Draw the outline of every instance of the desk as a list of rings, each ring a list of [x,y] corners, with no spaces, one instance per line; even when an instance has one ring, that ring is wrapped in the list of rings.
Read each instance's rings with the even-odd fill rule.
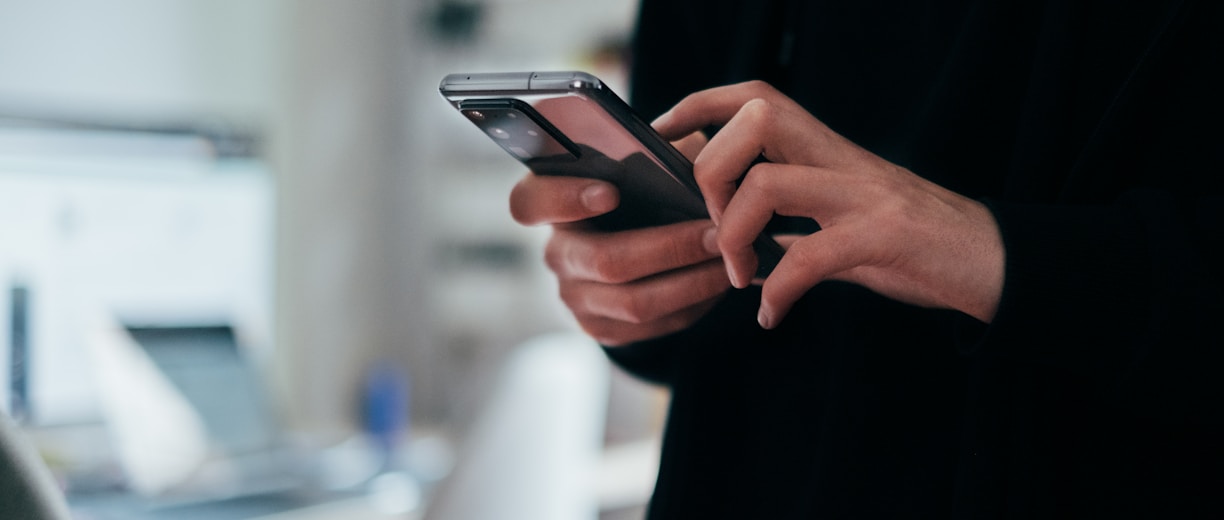
[[[424,511],[418,510],[400,514],[387,513],[379,510],[371,499],[367,497],[360,497],[333,502],[286,512],[257,517],[250,520],[399,520],[420,520]]]

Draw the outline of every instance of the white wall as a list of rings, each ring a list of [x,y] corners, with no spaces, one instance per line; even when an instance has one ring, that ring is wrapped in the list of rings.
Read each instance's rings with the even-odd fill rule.
[[[286,16],[291,2],[280,0],[245,1],[241,0],[190,1],[122,0],[99,2],[84,0],[50,0],[44,1],[0,0],[0,109],[48,111],[77,115],[105,115],[124,120],[181,116],[213,116],[261,124],[276,104],[279,91]]]
[[[474,41],[441,43],[433,39],[426,20],[440,0],[107,0],[0,0],[0,114],[46,115],[126,123],[221,122],[259,131],[275,184],[277,210],[276,279],[277,346],[272,369],[293,426],[332,437],[354,428],[357,383],[365,366],[382,359],[408,368],[414,376],[415,402],[427,421],[451,421],[474,409],[482,386],[509,346],[540,332],[570,325],[536,256],[545,231],[519,227],[509,220],[505,196],[523,169],[474,131],[437,96],[436,84],[444,73],[461,70],[499,70],[591,67],[586,58],[594,41],[628,31],[634,14],[634,1],[490,0]],[[527,266],[513,271],[441,270],[437,248],[457,242],[507,241],[526,245]]]
[[[293,400],[292,414],[298,425],[318,432],[350,428],[355,418],[357,379],[371,362],[390,362],[405,366],[409,352],[429,347],[429,289],[425,282],[429,240],[427,216],[418,212],[418,201],[427,195],[413,189],[416,179],[410,165],[418,148],[407,138],[405,128],[413,110],[404,87],[413,62],[406,32],[414,2],[304,2],[296,5],[291,16],[287,84],[282,102],[284,111],[273,127],[279,144],[275,156],[282,173],[281,247],[279,308],[283,318],[280,336],[284,354],[280,359]]]

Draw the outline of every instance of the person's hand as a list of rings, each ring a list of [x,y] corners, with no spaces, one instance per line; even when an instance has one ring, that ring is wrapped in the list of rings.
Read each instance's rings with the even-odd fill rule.
[[[616,346],[660,336],[687,328],[708,312],[730,287],[715,241],[715,228],[710,220],[693,221],[664,226],[617,232],[604,232],[591,229],[581,221],[609,212],[617,206],[619,199],[615,187],[602,181],[571,177],[553,177],[528,174],[515,187],[510,196],[511,215],[523,225],[553,225],[554,231],[545,249],[545,261],[558,278],[561,297],[586,332],[605,345]],[[694,157],[705,139],[695,135],[676,143],[682,152]]]
[[[765,329],[776,326],[798,298],[822,280],[836,279],[860,284],[890,298],[917,305],[956,309],[989,323],[998,306],[1004,272],[1004,249],[994,217],[983,205],[934,184],[863,149],[834,132],[792,100],[763,82],[750,82],[707,90],[690,95],[653,123],[662,135],[673,138],[712,125],[724,125],[695,159],[695,175],[719,230],[717,241],[733,284],[740,288],[749,284],[757,262],[751,244],[774,214],[813,218],[822,230],[793,241],[780,263],[764,282],[758,319]],[[768,161],[749,168],[761,155]]]

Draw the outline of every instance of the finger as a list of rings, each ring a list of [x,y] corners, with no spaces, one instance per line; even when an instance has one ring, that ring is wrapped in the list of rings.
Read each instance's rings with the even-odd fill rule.
[[[667,335],[686,329],[710,311],[718,303],[718,297],[648,323],[636,324],[599,316],[576,316],[583,329],[601,344],[614,347]]]
[[[775,214],[815,218],[818,212],[811,209],[824,204],[826,196],[821,185],[832,184],[821,170],[810,168],[768,163],[762,163],[753,167],[745,177],[742,185],[736,192],[726,208],[719,230],[717,241],[727,267],[728,275],[735,287],[742,288],[750,284],[757,267],[757,258],[752,245]]]
[[[652,124],[659,133],[670,140],[675,140],[713,125],[722,125],[728,122],[744,104],[753,99],[786,99],[784,95],[766,83],[759,80],[712,88],[691,94],[682,100],[670,110],[655,120]]]
[[[777,234],[772,237],[775,242],[785,250],[789,249],[794,243],[808,235],[792,234]],[[765,279],[754,275],[750,284],[759,286],[763,284]]]
[[[862,263],[862,251],[857,248],[855,237],[841,228],[827,228],[795,242],[763,284],[761,302],[758,314],[758,321],[763,328],[771,329],[777,326],[788,313],[798,299],[814,286]]]
[[[708,139],[703,132],[698,131],[689,134],[685,137],[672,143],[675,148],[683,155],[691,161],[694,161],[706,145],[708,143]]]
[[[725,127],[715,135],[694,162],[694,177],[706,201],[708,211],[715,221],[721,223],[721,215],[737,189],[739,182],[754,161],[765,152],[765,143],[773,141],[772,134],[779,120],[774,108],[766,101],[758,98],[747,101],[727,123]]]
[[[729,270],[739,274],[755,272],[755,264],[743,260],[756,257],[751,252],[751,244],[774,215],[812,218],[823,227],[836,226],[849,218],[860,214],[865,207],[876,211],[890,204],[886,201],[890,184],[866,175],[847,175],[821,168],[769,163],[762,163],[753,167],[745,177],[725,211],[718,238],[719,247],[728,263]]]
[[[557,228],[545,248],[545,262],[561,278],[593,281],[603,283],[624,283],[704,262],[719,257],[719,252],[715,238],[716,230],[709,220],[696,220],[662,226],[615,232],[601,232],[564,227]]]
[[[517,222],[526,225],[551,224],[578,221],[606,213],[616,208],[619,203],[619,193],[613,184],[597,180],[574,177],[546,176],[529,173],[520,180],[512,190],[510,198],[510,213]]]
[[[723,126],[705,148],[717,150],[738,142],[746,149],[749,162],[761,156],[775,163],[819,165],[818,164],[844,164],[850,159],[863,157],[867,153],[831,130],[796,102],[765,82],[754,81],[713,88],[689,95],[654,121],[655,128],[665,137],[680,136],[713,125]],[[745,166],[740,155],[746,153],[741,150],[737,155],[733,174],[743,173]],[[738,120],[748,121],[743,126]]]
[[[664,136],[691,135],[710,125],[728,125],[708,143],[718,146],[731,145],[725,150],[706,145],[694,159],[694,175],[705,199],[708,211],[715,222],[720,222],[722,212],[736,188],[736,182],[747,168],[763,151],[762,142],[768,138],[759,134],[761,130],[769,128],[767,115],[761,113],[764,98],[785,98],[765,82],[754,81],[700,91],[688,96],[652,124]],[[729,129],[740,128],[735,133],[738,140],[720,136]],[[752,121],[743,122],[746,117]]]
[[[779,234],[773,236],[774,240],[785,250],[790,248],[794,243],[808,235],[790,234]]]
[[[650,323],[689,307],[719,296],[731,288],[721,264],[716,261],[709,261],[703,264],[686,269],[673,271],[626,284],[610,284],[582,281],[570,281],[561,285],[561,298],[568,308],[577,315],[599,316],[633,324]]]

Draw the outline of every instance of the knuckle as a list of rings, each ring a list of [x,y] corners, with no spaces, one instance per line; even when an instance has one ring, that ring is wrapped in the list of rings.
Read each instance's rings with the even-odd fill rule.
[[[759,97],[764,97],[769,95],[776,91],[772,85],[763,80],[755,79],[757,80],[751,80],[744,83],[746,89],[750,92]]]
[[[573,315],[581,320],[583,316],[589,314],[590,311],[588,303],[587,292],[583,290],[579,284],[563,282],[559,284],[558,293],[560,300]]]
[[[746,172],[739,189],[749,193],[762,194],[766,196],[776,196],[789,188],[782,177],[783,167],[773,163],[760,163],[753,166]]]
[[[639,325],[649,322],[653,318],[650,314],[650,306],[647,299],[643,298],[636,291],[624,291],[617,296],[615,305],[618,311],[618,315],[622,320],[632,324]]]
[[[694,226],[691,230],[686,228],[682,233],[669,234],[659,245],[659,254],[667,266],[686,266],[701,255],[697,251],[703,251],[702,240],[705,228]]]
[[[762,124],[772,122],[776,117],[776,109],[774,105],[766,99],[762,97],[755,97],[746,102],[741,108],[740,113],[755,124]]]
[[[887,229],[909,221],[914,220],[917,210],[914,205],[905,200],[893,200],[879,205],[875,210],[877,213],[874,219],[878,224]]]
[[[626,269],[625,264],[618,255],[612,254],[605,250],[602,254],[591,255],[588,265],[594,277],[600,281],[613,284],[623,283],[629,281]]]
[[[753,166],[747,171],[744,178],[741,183],[741,189],[747,188],[753,190],[758,190],[767,189],[771,183],[773,165],[768,163],[761,163]]]
[[[708,190],[717,185],[719,181],[711,176],[710,163],[710,157],[703,155],[699,155],[693,164],[693,171],[694,177],[699,187],[703,193],[708,193]]]
[[[564,241],[555,231],[553,235],[547,242],[544,249],[544,263],[553,273],[560,274],[565,264],[565,253],[566,249]]]

